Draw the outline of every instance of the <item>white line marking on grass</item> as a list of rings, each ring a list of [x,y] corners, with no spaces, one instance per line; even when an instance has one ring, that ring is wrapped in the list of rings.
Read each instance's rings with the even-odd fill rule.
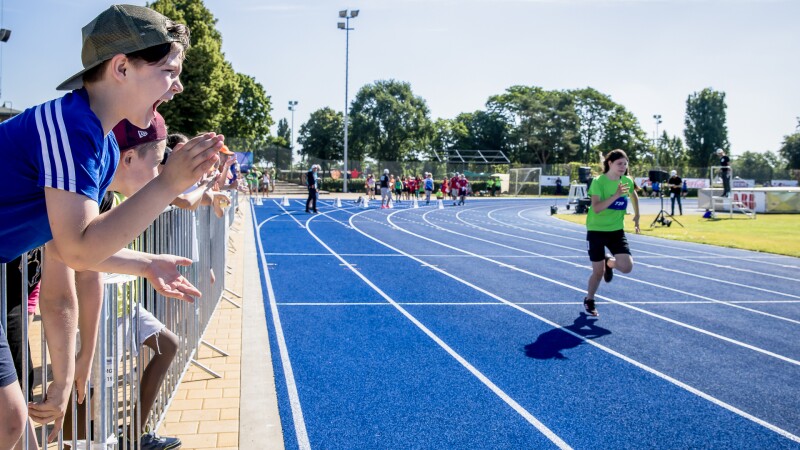
[[[298,446],[301,450],[306,450],[311,448],[300,402],[296,384],[279,315],[275,296],[268,270],[260,233],[261,228],[265,223],[278,216],[273,216],[256,225],[256,215],[254,207],[251,204],[251,212],[254,224],[256,226],[255,231],[265,278],[271,311],[282,364],[287,386],[287,391],[289,398]]]
[[[700,333],[758,352],[795,365],[800,365],[800,361],[795,360],[755,346],[673,319],[650,311],[633,306],[625,302],[619,301],[606,296],[596,295],[596,297],[633,310]],[[522,269],[514,267],[499,261],[445,244],[418,234],[402,229],[401,231],[410,235],[456,251],[471,255],[475,257],[531,276],[581,293],[586,293],[583,289]],[[442,227],[436,227],[441,230],[452,234],[456,234],[463,238],[468,238],[499,246],[511,248],[505,245],[488,240],[458,233]],[[387,220],[391,223],[395,212],[387,216]],[[560,261],[570,265],[587,268],[570,262]],[[425,212],[422,216],[424,221],[429,222]],[[783,319],[785,320],[800,323],[791,319]],[[744,308],[737,305],[731,305],[737,308]],[[516,249],[524,253],[525,250]],[[669,288],[658,286],[665,289]],[[636,280],[631,278],[626,279]]]
[[[308,226],[307,231],[324,247],[334,255],[356,275],[375,291],[450,355],[520,415],[561,449],[570,449],[571,447],[496,385],[482,373],[454,350],[447,344],[371,281],[340,256],[314,233]],[[353,227],[351,215],[350,223]]]
[[[800,442],[800,437],[750,414],[672,377],[620,353],[612,349],[571,331],[558,324],[521,307],[497,295],[443,270],[437,268],[436,270],[444,275],[462,283],[534,318],[563,331],[586,343],[604,351],[681,388],[731,412],[781,435],[795,442]],[[360,230],[353,222],[356,215],[349,220],[354,229],[365,236],[381,244],[418,262],[425,262]],[[416,236],[444,246],[451,247],[420,236]],[[556,284],[563,285],[563,283],[555,282]],[[391,220],[391,215],[386,219]],[[566,286],[574,290],[571,286]]]

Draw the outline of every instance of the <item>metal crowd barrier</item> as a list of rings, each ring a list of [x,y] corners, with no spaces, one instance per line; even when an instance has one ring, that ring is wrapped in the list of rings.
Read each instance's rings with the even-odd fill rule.
[[[193,303],[164,298],[147,285],[143,279],[124,275],[105,275],[104,280],[104,295],[90,384],[80,418],[74,390],[72,394],[71,425],[66,422],[55,447],[44,442],[48,431],[48,426],[41,426],[37,437],[40,448],[75,449],[118,449],[139,448],[137,438],[146,430],[155,431],[160,425],[182,378],[190,364],[195,364],[213,376],[219,376],[196,360],[199,346],[203,344],[224,355],[222,351],[201,340],[219,301],[224,298],[228,229],[233,223],[238,202],[238,192],[232,192],[231,205],[222,218],[217,218],[209,206],[193,211],[170,208],[163,213],[131,244],[131,248],[150,253],[168,253],[193,259],[193,265],[181,269],[183,275],[204,294]],[[177,352],[159,390],[149,417],[137,417],[140,410],[140,373],[153,356],[151,350],[138,342],[138,322],[132,311],[139,302],[179,338]],[[28,386],[28,372],[35,366],[41,374],[35,381],[35,396],[29,399],[29,389],[23,389],[26,402],[40,400],[48,385],[48,355],[43,326],[39,333],[29,335],[27,315],[28,287],[28,264],[20,264],[20,269],[2,264],[0,268],[0,321],[7,331],[7,282],[11,276],[22,276],[21,305],[12,312],[21,315],[21,336],[6,335],[8,339],[21,339],[23,367],[21,385]],[[40,359],[30,367],[29,349],[41,345]],[[23,435],[23,449],[37,448],[26,431]],[[118,319],[118,307],[130,298],[130,309],[122,307],[122,315]],[[138,357],[133,352],[139,347]],[[64,440],[63,433],[71,437]]]

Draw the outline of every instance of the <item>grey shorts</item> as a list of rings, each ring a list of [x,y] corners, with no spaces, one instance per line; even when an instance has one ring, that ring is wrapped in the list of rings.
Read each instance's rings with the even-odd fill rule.
[[[128,316],[126,321],[121,317],[117,317],[117,344],[118,354],[122,356],[124,347],[132,352],[134,356],[138,356],[139,351],[144,342],[150,337],[160,332],[167,327],[140,304],[137,304],[132,311],[133,317]],[[138,332],[134,342],[135,345],[131,346],[131,334],[133,330],[131,328],[131,320],[138,321]]]

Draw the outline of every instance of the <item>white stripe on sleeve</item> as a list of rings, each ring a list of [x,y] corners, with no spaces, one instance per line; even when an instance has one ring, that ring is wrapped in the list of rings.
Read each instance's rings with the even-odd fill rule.
[[[64,180],[62,162],[51,111],[50,108],[52,101],[45,104],[45,116],[50,136],[51,147],[50,148],[51,154],[55,163],[56,173],[56,186],[52,186],[64,190]]]
[[[39,105],[35,110],[35,119],[38,133],[39,133],[43,163],[44,179],[44,186],[53,187],[53,183],[51,169],[47,140],[42,119],[41,110],[46,105]]]
[[[77,192],[76,187],[76,176],[70,144],[63,118],[61,105],[63,97],[56,100],[56,117],[61,137],[62,143],[64,147],[64,153],[68,172],[66,175],[68,183],[67,190],[71,192]]]

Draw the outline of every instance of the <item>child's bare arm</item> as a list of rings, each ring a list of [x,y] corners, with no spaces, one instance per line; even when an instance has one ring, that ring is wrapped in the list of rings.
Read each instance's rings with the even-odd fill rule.
[[[54,243],[65,263],[76,270],[87,270],[104,260],[129,243],[149,225],[174,198],[199,179],[216,160],[217,149],[222,145],[222,137],[210,133],[193,139],[173,152],[163,172],[120,206],[100,216],[97,203],[82,194],[51,188],[45,189],[46,205]]]
[[[80,350],[77,355],[75,371],[75,383],[79,403],[83,403],[96,345],[103,300],[103,289],[102,274],[94,271],[75,272],[75,280],[78,303],[78,327],[80,331]]]
[[[75,367],[75,341],[78,315],[74,271],[54,258],[54,254],[46,247],[43,253],[42,275],[40,287],[40,308],[42,315],[42,321],[51,357],[51,366],[53,373],[53,380],[46,390],[45,400],[41,402],[29,404],[29,416],[38,423],[55,422],[55,431],[60,429],[63,423],[64,414],[72,387]]]

